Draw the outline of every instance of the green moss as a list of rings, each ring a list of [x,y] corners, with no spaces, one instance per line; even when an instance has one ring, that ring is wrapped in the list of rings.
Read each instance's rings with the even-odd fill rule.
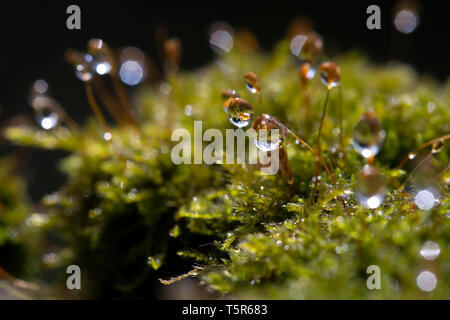
[[[63,149],[72,153],[60,166],[70,179],[61,189],[44,199],[49,220],[40,230],[46,243],[52,238],[53,251],[62,258],[40,268],[58,270],[69,264],[78,264],[87,274],[88,297],[154,297],[158,278],[166,279],[187,272],[199,264],[198,275],[205,285],[214,290],[237,297],[305,299],[312,298],[449,298],[450,275],[448,266],[450,233],[448,177],[441,176],[439,181],[441,197],[438,205],[428,211],[417,209],[410,193],[396,191],[407,174],[394,168],[408,152],[423,143],[450,132],[450,82],[443,86],[428,79],[422,79],[408,66],[398,64],[374,65],[355,52],[333,58],[341,67],[344,104],[344,124],[345,160],[338,156],[338,90],[332,91],[322,137],[323,155],[338,183],[335,187],[324,174],[319,185],[319,199],[313,205],[310,198],[315,170],[315,156],[291,138],[286,142],[294,183],[292,196],[286,180],[279,176],[264,176],[252,165],[174,165],[170,160],[171,129],[186,128],[193,132],[193,120],[203,120],[203,129],[218,128],[223,131],[232,127],[221,107],[221,90],[235,88],[246,100],[257,106],[258,98],[245,91],[243,74],[250,70],[260,76],[264,101],[264,112],[275,116],[313,146],[317,137],[316,131],[325,96],[325,88],[316,77],[309,87],[311,99],[311,119],[306,119],[296,64],[289,54],[287,42],[282,41],[272,54],[232,52],[216,63],[195,72],[184,72],[168,78],[163,87],[144,87],[138,92],[136,112],[142,129],[140,137],[131,129],[112,129],[113,143],[104,142],[100,126],[91,121],[77,138],[61,128],[48,132],[30,128],[9,128],[7,136],[16,143],[51,149]],[[350,146],[353,126],[368,107],[375,110],[387,134],[385,143],[374,163],[388,179],[388,193],[384,202],[376,211],[360,207],[354,196],[356,175],[365,162]],[[437,288],[430,293],[422,292],[415,283],[421,270],[431,270],[438,279]],[[427,239],[436,242],[442,251],[435,261],[425,260],[418,252]],[[381,269],[381,290],[368,290],[366,268],[377,264]],[[448,164],[450,153],[448,147],[433,156],[434,162],[442,171]],[[343,196],[348,204],[348,214],[343,209],[336,196]],[[186,116],[185,105],[192,105],[192,113]],[[409,162],[406,171],[410,172],[413,167]]]

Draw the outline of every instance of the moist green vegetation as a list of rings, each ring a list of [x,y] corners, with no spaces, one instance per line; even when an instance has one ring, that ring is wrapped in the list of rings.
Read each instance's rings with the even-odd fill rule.
[[[450,132],[450,83],[440,84],[429,78],[419,76],[408,66],[395,64],[373,65],[361,55],[353,52],[331,58],[340,65],[343,92],[345,158],[339,157],[339,97],[337,88],[331,91],[327,114],[322,133],[322,155],[337,181],[335,187],[322,169],[317,203],[310,201],[316,160],[313,154],[289,137],[285,143],[294,180],[292,196],[285,176],[262,176],[255,165],[174,165],[169,155],[175,142],[169,140],[173,129],[186,128],[193,132],[193,120],[203,120],[203,129],[218,128],[223,132],[232,126],[222,108],[221,91],[230,88],[235,89],[258,110],[258,97],[246,91],[243,75],[251,69],[261,80],[264,112],[276,117],[314,147],[326,90],[318,76],[310,82],[311,116],[307,119],[299,79],[298,67],[289,51],[288,43],[283,41],[270,54],[233,52],[194,72],[182,72],[168,77],[161,86],[142,87],[136,95],[135,110],[142,132],[139,136],[133,128],[113,129],[111,142],[104,141],[102,127],[92,118],[76,136],[62,126],[49,131],[28,127],[9,128],[6,133],[9,139],[20,145],[65,150],[71,154],[61,163],[61,168],[68,177],[67,183],[54,193],[44,197],[45,216],[44,223],[23,225],[19,230],[34,241],[34,255],[40,257],[33,276],[28,279],[47,283],[46,297],[64,293],[66,266],[77,263],[83,272],[82,297],[132,298],[153,297],[160,285],[158,278],[168,279],[188,272],[212,290],[232,297],[305,299],[344,298],[450,298],[450,218],[448,165],[450,153],[448,146],[430,157],[440,173],[432,178],[440,192],[439,202],[429,211],[421,210],[415,206],[413,189],[397,189],[430,148],[425,149],[401,170],[394,168],[409,152],[423,143]],[[374,210],[362,208],[354,196],[357,174],[366,161],[349,145],[355,123],[367,108],[374,109],[386,133],[386,140],[374,164],[387,179],[387,194],[381,206]],[[5,245],[5,229],[13,226],[25,209],[18,204],[11,204],[12,210],[0,215],[0,249]],[[416,283],[417,275],[424,270],[429,270],[437,276],[437,287],[429,293],[420,290]],[[366,268],[377,264],[381,270],[381,290],[368,290]],[[418,253],[427,240],[437,243],[441,252],[435,260],[426,260]],[[2,197],[14,202],[17,193],[13,185]],[[337,198],[338,194],[349,204],[346,214]]]

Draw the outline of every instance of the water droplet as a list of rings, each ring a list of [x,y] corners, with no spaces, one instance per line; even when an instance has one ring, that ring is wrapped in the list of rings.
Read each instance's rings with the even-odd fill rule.
[[[415,170],[411,175],[405,186],[407,190],[414,193],[419,203],[423,208],[427,208],[432,205],[431,200],[431,196],[435,199],[439,198],[440,192],[440,169],[434,165],[432,156],[427,155],[423,158],[416,161],[418,162],[417,167],[413,170]],[[429,210],[428,208],[423,210]],[[433,206],[435,203],[433,201]]]
[[[265,114],[261,114],[255,121],[252,127],[253,131],[254,130],[252,139],[257,148],[263,151],[269,151],[276,150],[284,141],[286,137],[286,130],[283,124],[276,118],[272,116]]]
[[[88,52],[93,58],[92,60],[93,68],[97,74],[102,75],[107,74],[111,72],[116,72],[115,67],[113,70],[114,64],[115,66],[114,60],[115,60],[113,52],[107,44],[101,39],[94,38],[94,39],[89,40],[87,47],[88,47]]]
[[[59,118],[58,114],[49,109],[42,109],[38,111],[37,110],[36,117],[38,122],[41,126],[43,129],[48,130],[55,128],[58,124],[59,120]]]
[[[439,245],[432,241],[426,241],[423,245],[420,250],[420,255],[423,257],[427,260],[434,260],[438,257],[440,253],[440,250]]]
[[[237,91],[232,89],[222,90],[222,102],[223,100],[222,106],[225,112],[227,112],[229,104],[233,98],[239,98],[239,94],[236,92]]]
[[[430,292],[434,290],[437,284],[437,279],[434,273],[433,273],[429,271],[422,271],[418,276],[416,280],[417,285],[421,290],[426,292]]]
[[[300,66],[300,76],[303,83],[305,83],[309,80],[312,80],[315,76],[316,72],[316,68],[308,61],[304,61]]]
[[[366,164],[359,173],[357,185],[355,194],[360,204],[365,207],[370,209],[374,209],[380,206],[383,200],[385,191],[385,177],[379,174],[377,170],[372,166]]]
[[[340,69],[338,65],[336,63],[332,62],[324,62],[326,63],[322,63],[319,67],[320,72],[321,70],[321,79],[324,85],[327,86],[328,90],[335,87],[339,84],[340,78]]]
[[[429,210],[434,207],[435,201],[436,201],[434,196],[433,193],[427,190],[420,190],[416,195],[414,201],[418,208],[419,208],[423,210]]]
[[[446,142],[442,139],[438,140],[437,142],[433,143],[432,148],[432,153],[439,153],[444,147],[445,143]]]
[[[352,142],[356,150],[365,158],[370,158],[376,155],[379,151],[381,147],[384,142],[385,136],[385,132],[382,128],[374,111],[368,109],[359,120],[354,128],[354,132]]]
[[[248,102],[243,99],[239,98],[233,98],[230,102],[228,109],[228,114],[230,122],[238,128],[242,128],[250,124],[252,120],[253,116],[253,108]]]
[[[416,153],[410,153],[409,155],[408,153],[408,158],[411,160],[415,158],[417,155]]]
[[[74,50],[67,50],[65,56],[67,61],[73,65],[75,69],[75,75],[81,80],[85,82],[90,81],[95,73],[95,66],[93,62],[93,58],[92,55]]]
[[[38,124],[45,130],[49,130],[54,128],[60,124],[61,116],[60,112],[61,108],[57,102],[53,99],[44,95],[38,95],[32,99],[31,104],[35,112],[35,118]]]
[[[246,82],[246,86],[249,91],[254,94],[259,93],[260,93],[261,90],[260,81],[258,77],[255,73],[251,72],[247,72],[245,75]]]
[[[315,61],[318,55],[319,55],[323,48],[323,41],[321,36],[315,32],[313,31],[312,31],[307,34],[307,38],[300,52],[300,57],[302,60],[306,60]]]

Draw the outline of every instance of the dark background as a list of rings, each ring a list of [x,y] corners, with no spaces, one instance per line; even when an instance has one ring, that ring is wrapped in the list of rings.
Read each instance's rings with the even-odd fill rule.
[[[317,31],[324,37],[327,53],[334,53],[356,48],[363,50],[376,62],[383,63],[393,59],[409,63],[422,73],[430,75],[443,82],[449,75],[449,14],[447,2],[435,1],[419,2],[420,25],[413,34],[405,35],[395,30],[393,23],[395,1],[290,1],[239,1],[180,2],[168,1],[129,1],[42,1],[37,2],[12,1],[0,3],[0,124],[16,114],[25,113],[32,116],[32,110],[27,104],[27,93],[34,80],[42,78],[48,82],[52,96],[61,102],[70,114],[79,121],[85,118],[90,112],[86,102],[82,83],[74,77],[73,68],[63,61],[63,53],[69,47],[84,50],[88,39],[95,37],[103,38],[113,47],[133,45],[141,48],[153,58],[157,59],[154,35],[155,26],[166,24],[170,35],[179,37],[183,45],[182,69],[192,69],[210,62],[213,56],[208,44],[208,29],[213,22],[219,20],[228,22],[234,27],[244,27],[255,33],[264,49],[270,50],[275,43],[285,35],[286,29],[293,18],[302,15],[311,18]],[[65,177],[56,169],[57,162],[65,153],[34,150],[29,154],[23,171],[29,183],[30,194],[35,201],[47,193],[56,190]],[[371,4],[377,4],[381,7],[382,30],[367,30],[366,25],[366,7]],[[81,30],[67,30],[66,25],[66,7],[74,3],[81,7]],[[16,152],[17,148],[4,143],[0,145],[0,154]]]

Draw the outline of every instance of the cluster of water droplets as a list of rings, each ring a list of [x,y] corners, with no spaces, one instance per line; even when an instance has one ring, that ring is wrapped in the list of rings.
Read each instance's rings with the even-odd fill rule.
[[[384,141],[385,133],[374,111],[372,110],[367,110],[358,121],[354,128],[352,143],[358,153],[363,157],[369,161],[369,163],[365,165],[359,173],[355,193],[358,201],[363,207],[371,209],[376,209],[382,204],[386,190],[386,180],[371,163],[373,161],[373,157],[378,153]]]
[[[89,41],[87,46],[88,48],[88,52],[82,52],[75,50],[68,50],[66,53],[66,59],[75,67],[75,75],[84,82],[89,82],[97,75],[101,76],[115,72],[117,72],[115,65],[114,57],[112,51],[103,40],[94,38]]]

